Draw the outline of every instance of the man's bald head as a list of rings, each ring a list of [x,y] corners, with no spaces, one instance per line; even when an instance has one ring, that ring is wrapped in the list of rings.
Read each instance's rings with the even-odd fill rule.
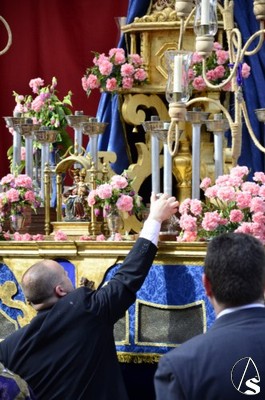
[[[64,269],[60,264],[53,260],[43,260],[33,265],[26,271],[22,277],[22,285],[23,291],[27,299],[33,306],[38,305],[42,306],[37,309],[48,307],[52,305],[65,295],[73,290],[73,286]]]

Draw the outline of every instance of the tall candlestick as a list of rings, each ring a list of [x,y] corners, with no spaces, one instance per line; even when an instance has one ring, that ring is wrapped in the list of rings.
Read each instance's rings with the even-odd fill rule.
[[[25,167],[25,171],[27,175],[33,179],[33,136],[26,136],[25,139],[25,144],[26,156],[25,161],[26,159]]]
[[[214,136],[214,150],[215,170],[215,178],[217,178],[221,175],[223,175],[223,133],[221,132],[213,132]]]
[[[92,160],[94,163],[96,169],[97,169],[98,163],[98,134],[92,133],[88,136],[90,136],[89,147],[90,145],[90,153]],[[97,118],[91,117],[89,119],[90,124],[91,123],[98,123]]]
[[[210,5],[209,0],[202,0],[201,5],[201,25],[209,25],[210,17]]]
[[[152,190],[155,194],[159,194],[160,192],[160,168],[159,155],[160,151],[159,144],[159,140],[156,136],[152,134],[151,139],[151,159],[152,179]]]
[[[182,91],[182,55],[175,55],[174,58],[173,78],[173,92],[176,93],[181,93]]]
[[[151,173],[152,187],[152,192],[156,194],[160,194],[160,158],[159,160],[160,154],[160,148],[159,139],[156,134],[152,133],[151,134],[151,169],[152,175]],[[155,115],[151,115],[151,123],[154,122],[154,123],[159,121],[159,116]]]
[[[48,165],[49,163],[49,155],[50,151],[49,149],[50,145],[51,144],[46,142],[41,144],[41,186],[40,195],[43,201],[44,201],[45,197],[45,191],[44,186],[45,188],[44,181],[44,171],[47,163]]]
[[[169,194],[167,195],[172,195],[172,158],[170,154],[168,148],[168,146],[165,142],[163,146],[164,152],[164,176],[163,174],[164,180],[164,187],[163,189],[164,193]]]
[[[16,128],[14,128],[13,135],[13,162],[12,169],[14,173],[19,166],[20,166],[21,162],[21,136],[19,132],[18,132]]]
[[[200,144],[201,128],[201,124],[192,124],[192,178],[192,199],[200,199]]]

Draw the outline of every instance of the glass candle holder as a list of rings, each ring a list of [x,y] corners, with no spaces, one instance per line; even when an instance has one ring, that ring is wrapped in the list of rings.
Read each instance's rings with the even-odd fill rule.
[[[214,36],[217,32],[218,28],[217,11],[217,0],[196,0],[196,8],[194,22],[194,32],[196,36],[202,36],[207,35]]]
[[[190,89],[188,73],[191,62],[192,56],[192,52],[184,51],[170,50],[165,52],[165,58],[168,75],[167,83],[166,88],[166,98],[169,103],[180,102],[185,103],[189,100],[191,93],[191,89]]]

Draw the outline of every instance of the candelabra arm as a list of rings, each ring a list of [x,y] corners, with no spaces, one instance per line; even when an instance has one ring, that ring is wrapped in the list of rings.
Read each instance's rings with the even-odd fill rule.
[[[264,21],[261,21],[260,24],[262,28],[263,29],[261,29],[253,34],[247,41],[244,46],[241,52],[241,60],[245,55],[247,56],[251,56],[257,53],[261,48],[264,42],[265,29],[264,28]],[[259,37],[259,41],[257,45],[253,50],[249,51],[246,50],[257,37]]]
[[[265,147],[261,145],[256,136],[253,130],[249,119],[246,105],[244,101],[243,101],[240,106],[242,110],[243,115],[245,120],[246,125],[251,138],[253,141],[255,145],[261,152],[265,153]]]
[[[238,159],[241,153],[242,141],[242,124],[240,123],[232,123],[234,124],[230,125],[232,140],[231,152],[232,162],[233,166],[236,166]]]
[[[224,30],[227,31],[232,31],[234,27],[234,16],[233,9],[234,7],[233,2],[229,1],[225,1],[224,3],[224,7],[221,10],[221,12],[223,16]]]
[[[168,131],[167,140],[168,150],[171,156],[173,157],[177,154],[179,146],[179,140],[181,132],[179,128],[179,124],[178,121],[172,120]],[[173,145],[174,142],[174,147]]]
[[[185,30],[184,17],[181,17],[180,20],[180,28],[179,35],[178,46],[178,50],[181,50],[183,47],[183,39]]]
[[[189,24],[190,25],[191,23],[191,18],[194,16],[195,12],[195,6],[187,17],[184,24],[184,30],[186,30]]]
[[[0,19],[3,23],[7,31],[8,35],[8,41],[4,49],[0,51],[0,55],[2,55],[7,52],[10,47],[12,43],[12,33],[10,28],[6,20],[1,16],[0,15]]]

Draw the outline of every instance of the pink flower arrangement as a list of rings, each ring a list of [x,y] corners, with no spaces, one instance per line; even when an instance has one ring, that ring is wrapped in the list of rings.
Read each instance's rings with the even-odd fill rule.
[[[67,125],[67,121],[66,117],[72,113],[71,109],[72,105],[71,96],[72,98],[72,92],[68,90],[68,94],[60,100],[57,94],[57,78],[53,76],[51,84],[44,86],[44,80],[40,78],[30,79],[29,86],[32,90],[32,94],[26,95],[21,95],[14,91],[13,92],[16,104],[13,111],[14,115],[19,114],[23,117],[32,119],[33,124],[40,125],[41,129],[45,128],[53,130],[58,130],[58,133],[56,141],[60,143],[60,148],[61,146],[63,155],[67,149],[72,145],[72,141],[66,129]],[[14,128],[10,128],[11,132]],[[13,150],[10,148],[9,152]],[[22,161],[23,159],[23,153],[22,155]]]
[[[262,172],[254,172],[253,181],[246,181],[250,171],[245,165],[232,168],[229,175],[223,175],[217,178],[215,184],[211,186],[211,180],[208,178],[203,179],[200,188],[204,190],[205,202],[195,199],[187,199],[182,202],[179,208],[180,217],[179,222],[181,230],[177,240],[181,242],[186,242],[209,239],[222,233],[233,231],[246,233],[255,236],[265,244],[265,174]]]
[[[96,52],[93,61],[94,66],[87,69],[85,74],[82,78],[82,86],[88,96],[93,89],[102,89],[114,93],[118,91],[118,89],[131,89],[134,85],[138,85],[146,81],[147,75],[143,67],[143,59],[137,54],[131,54],[126,57],[125,52],[123,48],[112,48],[106,56],[105,53],[100,54]]]
[[[228,51],[222,49],[222,46],[217,42],[215,42],[213,51],[210,55],[206,60],[206,76],[210,83],[215,84],[219,84],[223,82],[230,74],[229,55]],[[207,88],[206,84],[202,76],[202,56],[195,52],[192,58],[192,62],[191,66],[189,70],[189,78],[192,89],[199,91],[203,91]],[[250,69],[251,69],[247,63],[243,63],[240,67],[238,73],[240,74],[240,78],[248,78],[250,74]],[[231,82],[222,87],[223,91],[231,91]]]
[[[114,210],[122,212],[126,216],[130,215],[135,214],[139,215],[143,208],[142,199],[133,189],[131,185],[131,182],[125,170],[122,175],[116,175],[112,176],[108,182],[100,183],[95,190],[90,191],[88,198],[88,204],[90,207],[94,206],[94,211],[97,217],[103,212],[104,217]]]
[[[2,192],[0,194],[0,223],[3,224],[5,220],[7,220],[14,215],[21,213],[23,214],[25,207],[30,206],[36,213],[36,209],[40,206],[41,202],[40,197],[36,194],[36,190],[34,186],[31,178],[25,174],[13,175],[15,174],[8,174],[1,179],[0,184],[2,188]]]

